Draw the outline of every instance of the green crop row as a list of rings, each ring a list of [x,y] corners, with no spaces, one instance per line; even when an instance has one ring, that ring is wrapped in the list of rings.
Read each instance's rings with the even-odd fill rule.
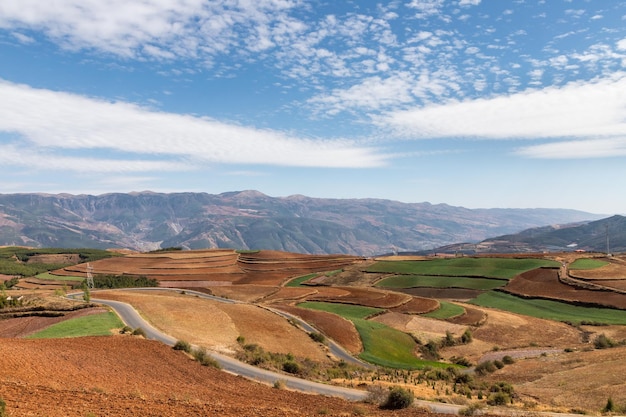
[[[541,267],[559,267],[559,263],[551,260],[528,258],[464,258],[457,258],[436,259],[421,261],[379,261],[369,267],[366,272],[379,273],[388,273],[418,275],[433,275],[467,277],[480,277],[510,279],[523,272]]]
[[[84,316],[67,320],[57,323],[29,336],[28,338],[38,339],[45,338],[61,338],[74,337],[111,335],[111,329],[123,328],[123,324],[117,315],[111,311],[106,313],[96,314]]]
[[[459,288],[479,290],[491,290],[506,285],[508,281],[503,279],[481,278],[473,277],[451,276],[435,276],[413,275],[396,275],[382,280],[375,284],[378,287],[393,288],[416,288],[420,287],[441,288]]]

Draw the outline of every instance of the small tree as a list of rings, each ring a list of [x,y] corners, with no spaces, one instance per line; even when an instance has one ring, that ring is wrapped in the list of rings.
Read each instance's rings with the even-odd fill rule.
[[[83,292],[83,300],[87,303],[89,303],[91,298],[90,291],[86,281],[83,281],[81,285]]]
[[[412,391],[405,389],[401,387],[394,387],[390,389],[386,402],[382,406],[382,408],[389,409],[402,409],[407,408],[413,404],[414,399],[414,395]]]

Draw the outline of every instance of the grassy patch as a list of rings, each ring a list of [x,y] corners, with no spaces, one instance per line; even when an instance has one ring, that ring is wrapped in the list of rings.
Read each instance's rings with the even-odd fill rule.
[[[431,318],[440,319],[447,319],[453,317],[459,316],[465,313],[465,309],[462,307],[453,303],[448,302],[440,300],[440,308],[434,311],[428,313],[422,314],[422,316]]]
[[[96,314],[75,318],[57,323],[28,337],[33,339],[42,338],[58,338],[111,335],[111,329],[121,328],[123,324],[117,315],[111,311],[106,313]]]
[[[66,281],[81,281],[85,279],[85,277],[73,276],[66,276],[52,275],[52,274],[48,272],[44,272],[37,275],[36,274],[36,278],[44,280]]]
[[[579,258],[569,265],[569,269],[576,270],[582,270],[595,269],[609,264],[609,262],[601,260],[595,259],[583,258]]]
[[[334,313],[353,322],[363,342],[364,351],[359,355],[361,359],[374,364],[391,368],[410,369],[418,369],[426,366],[439,367],[448,367],[450,364],[420,360],[414,354],[417,345],[411,336],[407,334],[380,323],[366,320],[365,318],[379,312],[383,311],[382,309],[352,305],[318,302],[306,302],[298,304],[299,307],[309,308]]]
[[[311,273],[311,274],[304,275],[299,277],[297,277],[289,281],[285,286],[288,287],[299,287],[303,284],[302,283],[317,276],[319,274],[315,273]]]
[[[509,281],[502,279],[481,278],[473,277],[442,276],[406,275],[397,275],[382,280],[375,284],[377,287],[392,288],[416,288],[420,287],[439,288],[459,288],[479,290],[491,290],[505,285]]]
[[[470,276],[506,279],[510,279],[523,272],[541,267],[559,267],[559,262],[541,259],[519,259],[497,258],[451,258],[447,259],[435,259],[423,261],[379,261],[368,268],[366,272],[383,273],[390,273],[416,275],[438,275],[443,276],[466,277]]]
[[[582,322],[588,322],[621,325],[626,325],[626,311],[604,308],[587,307],[577,306],[557,301],[534,299],[524,299],[508,294],[496,291],[492,291],[480,295],[470,302],[479,306],[495,308],[516,313],[534,317],[578,324]]]

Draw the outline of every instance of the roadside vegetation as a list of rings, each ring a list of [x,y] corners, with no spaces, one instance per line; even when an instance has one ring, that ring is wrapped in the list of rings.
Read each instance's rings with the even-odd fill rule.
[[[112,330],[122,328],[123,324],[117,315],[111,311],[105,313],[95,314],[74,318],[57,323],[29,336],[28,338],[36,339],[53,338],[81,337],[88,336],[104,336],[112,334]]]

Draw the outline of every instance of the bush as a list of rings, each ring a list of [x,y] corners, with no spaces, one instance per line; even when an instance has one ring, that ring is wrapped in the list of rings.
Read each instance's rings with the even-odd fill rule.
[[[132,335],[137,336],[147,337],[144,329],[140,327],[137,328],[132,331]]]
[[[387,399],[381,408],[396,410],[397,409],[402,409],[410,407],[413,403],[414,399],[414,395],[413,392],[408,390],[401,387],[394,387],[390,389]]]
[[[0,399],[0,417],[4,417],[8,416],[7,412],[6,411],[6,405],[5,401],[1,398]]]
[[[126,325],[120,330],[120,334],[125,334],[134,332],[133,331],[133,330],[130,326]]]
[[[293,361],[287,360],[289,361],[284,362],[282,366],[283,371],[284,371],[291,374],[296,374],[300,373],[301,369],[299,364]]]
[[[325,343],[326,339],[324,335],[320,333],[316,332],[313,332],[309,333],[310,338],[316,342],[321,343]]]
[[[613,401],[611,397],[609,397],[605,406],[602,411],[606,413],[615,411],[615,406]]]
[[[281,390],[285,388],[286,386],[285,381],[283,380],[276,380],[273,385],[274,388],[277,389]]]
[[[194,350],[192,354],[199,363],[204,366],[210,366],[220,370],[221,367],[217,361],[209,355],[205,347],[201,347],[195,350]]]
[[[511,399],[509,395],[507,393],[503,392],[495,392],[489,396],[488,401],[487,399],[487,404],[494,406],[501,406],[510,403]]]
[[[478,364],[475,368],[475,372],[479,375],[486,375],[484,374],[495,372],[497,369],[493,362],[491,361],[486,361]]]
[[[507,355],[502,358],[502,362],[507,365],[513,364],[515,362],[514,358],[508,355]]]
[[[190,343],[182,340],[178,340],[173,347],[174,350],[181,350],[187,353],[190,353],[191,351],[191,347]]]
[[[602,349],[611,348],[617,346],[617,345],[618,344],[608,337],[603,333],[596,337],[594,341],[594,345],[596,349]]]

